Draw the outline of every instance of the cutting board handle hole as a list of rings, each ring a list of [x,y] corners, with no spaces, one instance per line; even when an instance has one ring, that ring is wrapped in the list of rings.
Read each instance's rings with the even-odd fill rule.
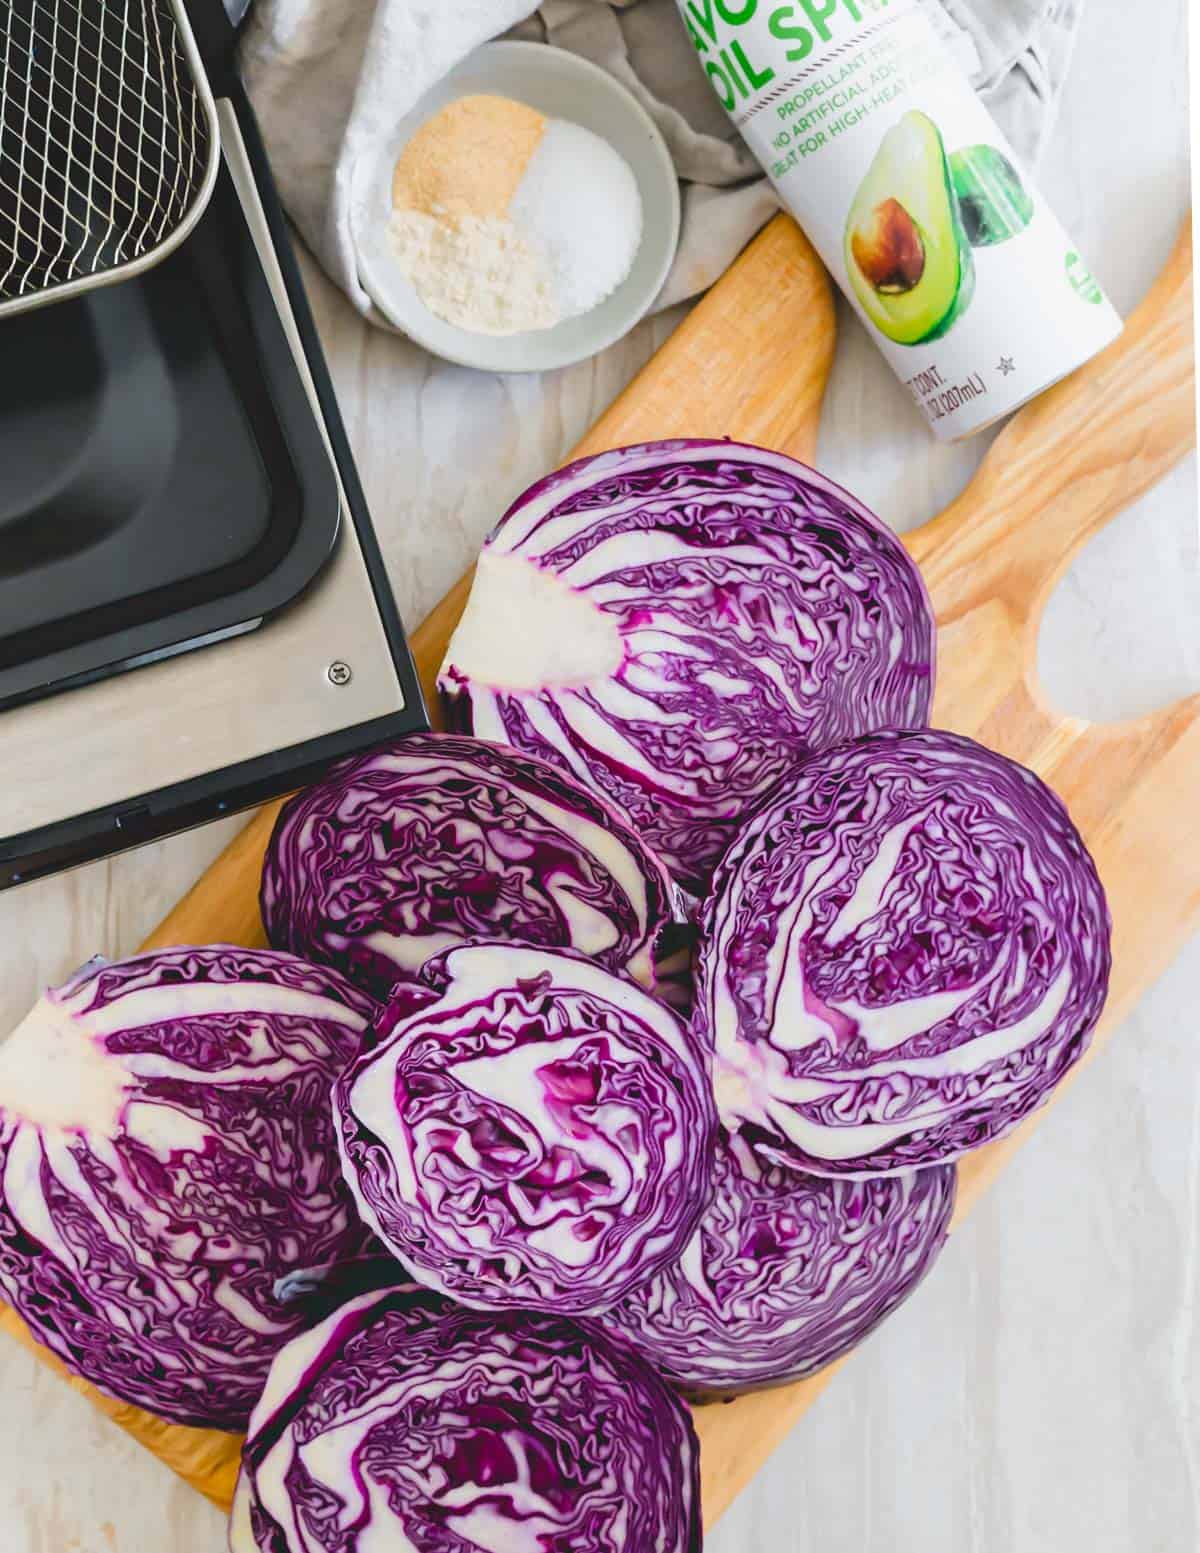
[[[1179,464],[1157,487],[1110,522],[1078,553],[1046,604],[1038,632],[1037,659],[1040,693],[1057,711],[1103,724],[1140,717],[1200,690],[1200,514],[1197,510],[1196,461],[1194,454]]]

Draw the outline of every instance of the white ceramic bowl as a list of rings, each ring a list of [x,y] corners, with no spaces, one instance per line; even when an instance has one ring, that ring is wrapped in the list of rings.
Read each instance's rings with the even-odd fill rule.
[[[452,362],[496,372],[535,371],[560,367],[585,359],[616,341],[644,316],[663,285],[677,247],[680,221],[679,190],[670,154],[656,126],[630,93],[603,70],[575,55],[548,45],[512,41],[486,44],[469,56],[420,101],[379,148],[374,164],[364,171],[366,196],[355,212],[354,237],[362,285],[389,321],[428,350]],[[500,336],[478,335],[441,320],[426,307],[398,266],[388,236],[394,166],[407,141],[433,114],[459,97],[479,93],[501,95],[523,102],[546,116],[572,121],[605,139],[626,161],[636,177],[643,210],[643,232],[631,272],[611,295],[587,313],[567,319],[550,329]]]

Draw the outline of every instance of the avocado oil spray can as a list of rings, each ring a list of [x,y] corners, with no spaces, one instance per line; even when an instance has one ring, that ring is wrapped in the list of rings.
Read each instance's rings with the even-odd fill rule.
[[[921,0],[676,0],[706,73],[726,110],[940,439],[953,442],[971,435],[1041,392],[1107,346],[1122,331],[1119,317],[942,41]]]

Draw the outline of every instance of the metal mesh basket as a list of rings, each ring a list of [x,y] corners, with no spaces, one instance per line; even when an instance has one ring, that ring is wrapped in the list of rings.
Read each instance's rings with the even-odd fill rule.
[[[184,238],[207,204],[217,172],[218,136],[214,105],[187,19],[176,0],[0,0],[0,316],[120,278],[153,264]]]

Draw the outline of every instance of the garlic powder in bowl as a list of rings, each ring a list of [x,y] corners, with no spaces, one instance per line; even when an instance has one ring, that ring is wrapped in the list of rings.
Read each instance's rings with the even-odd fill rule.
[[[630,273],[640,244],[643,224],[641,196],[631,167],[604,138],[578,124],[546,115],[522,102],[492,94],[470,94],[449,102],[424,122],[400,152],[393,176],[389,237],[399,266],[426,307],[445,322],[474,333],[497,336],[552,328],[565,319],[588,312],[610,296]]]
[[[678,176],[660,129],[625,85],[584,57],[541,42],[503,40],[482,45],[453,68],[362,150],[353,172],[351,232],[358,277],[377,314],[419,345],[452,362],[492,372],[544,371],[584,360],[623,337],[653,307],[676,256],[681,210]]]

